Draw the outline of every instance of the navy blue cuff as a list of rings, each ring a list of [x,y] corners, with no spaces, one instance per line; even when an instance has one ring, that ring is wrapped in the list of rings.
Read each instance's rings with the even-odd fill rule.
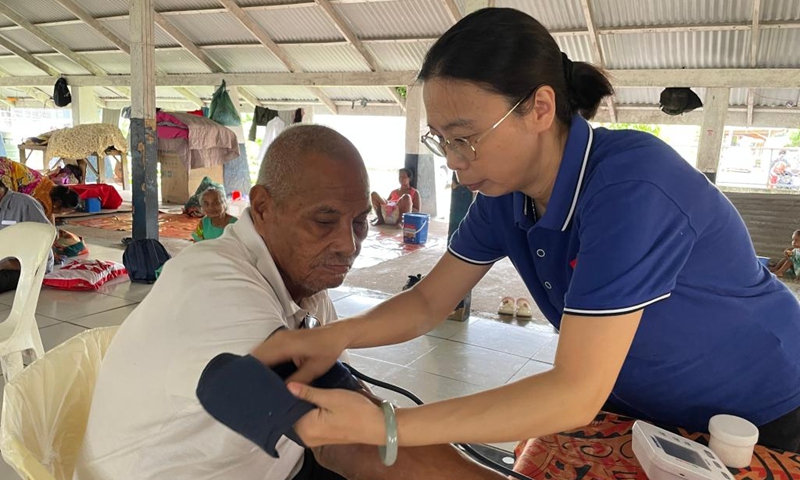
[[[272,457],[279,458],[275,445],[284,434],[296,443],[305,447],[292,428],[301,417],[315,408],[313,404],[297,398],[286,388],[285,379],[297,370],[291,362],[270,369],[250,355],[244,357],[227,353],[223,353],[211,360],[202,373],[196,391],[200,403],[209,414],[223,424],[252,441]],[[311,384],[318,388],[343,388],[357,391],[363,389],[359,383],[341,363],[337,362],[332,369]]]

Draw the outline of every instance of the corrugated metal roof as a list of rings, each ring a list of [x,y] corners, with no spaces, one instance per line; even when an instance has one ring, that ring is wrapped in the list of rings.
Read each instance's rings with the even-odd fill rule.
[[[215,0],[155,0],[155,10],[160,12],[167,10],[203,9],[208,8],[220,8],[221,6],[219,2]]]
[[[333,101],[349,101],[365,99],[371,102],[393,102],[394,100],[387,87],[354,87],[350,88],[340,87],[335,88],[329,87],[323,90]]]
[[[332,22],[320,7],[313,4],[307,7],[254,11],[246,12],[261,25],[273,40],[281,42],[309,42],[344,39]]]
[[[38,57],[40,60],[49,65],[61,73],[70,75],[84,75],[90,73],[85,69],[71,60],[59,54],[60,55],[46,55]]]
[[[264,46],[255,46],[251,47],[217,48],[205,50],[205,53],[221,66],[224,71],[235,73],[259,73],[288,72],[284,65],[270,52]]]
[[[440,0],[405,0],[395,1],[357,3],[347,3],[335,4],[335,8],[349,21],[356,35],[362,38],[410,37],[421,36],[427,37],[442,35],[452,24],[452,20]]]
[[[415,41],[413,42],[406,42],[390,43],[380,42],[366,43],[366,47],[373,55],[384,70],[393,71],[415,71],[420,69],[425,56],[433,43],[432,41],[419,42]]]
[[[795,21],[800,20],[800,3],[796,0],[763,0],[761,7],[761,19],[765,21]]]
[[[37,37],[25,30],[20,29],[1,31],[0,35],[22,48],[24,50],[30,52],[46,52],[53,51],[52,47],[37,38]]]
[[[85,54],[84,55],[88,60],[96,64],[111,75],[120,74],[130,74],[130,56],[120,51],[116,52],[108,52]]]
[[[181,94],[176,91],[171,87],[156,87],[156,97],[164,99],[184,99],[185,97]]]
[[[99,99],[108,100],[124,99],[126,98],[109,89],[105,87],[96,87],[92,89],[94,93]]]
[[[130,23],[128,19],[119,19],[117,20],[101,20],[102,24],[122,39],[130,43],[131,36],[130,27]],[[155,44],[158,47],[178,46],[178,43],[174,39],[159,28],[153,28]]]
[[[92,29],[83,24],[71,24],[69,25],[63,25],[48,27],[42,27],[46,32],[73,50],[108,49],[117,48],[110,41]]]
[[[496,0],[496,7],[506,7],[518,9],[531,15],[549,29],[577,29],[586,27],[583,11],[579,0],[543,0],[539,1],[521,0]]]
[[[748,89],[744,88],[732,88],[730,92],[729,105],[733,105],[740,106],[747,104],[747,93]]]
[[[291,58],[306,72],[348,72],[369,71],[369,68],[359,55],[356,49],[350,45],[286,45],[284,48]]]
[[[296,4],[297,0],[237,0],[237,3],[241,6],[255,6],[268,5],[291,4]]]
[[[787,106],[787,102],[796,107],[800,104],[800,89],[767,89],[761,88],[755,90],[754,103],[756,105],[762,106],[781,107]]]
[[[130,0],[79,0],[80,6],[94,17],[128,14],[130,9]]]
[[[75,19],[76,17],[68,11],[52,0],[9,0],[4,2],[9,8],[31,22],[35,23],[39,22],[56,21]]]
[[[568,36],[558,36],[554,38],[562,51],[566,53],[572,61],[579,61],[593,63],[597,62],[593,57],[592,48],[589,35],[572,35]]]
[[[665,32],[641,34],[605,35],[600,37],[605,56],[607,68],[628,69],[661,68],[743,68],[748,66],[750,31],[695,31],[693,32]]]
[[[168,16],[167,20],[191,39],[197,45],[228,43],[252,43],[255,39],[252,34],[243,27],[234,16],[228,13],[208,13],[204,14]]]
[[[593,16],[598,27],[613,27],[698,24],[747,22],[751,20],[752,10],[752,0],[592,0],[592,6]]]
[[[2,47],[0,47],[0,55],[13,55],[10,51]]]
[[[0,58],[0,70],[16,76],[31,76],[46,75],[46,72],[43,72],[20,58],[13,56],[15,57],[6,57]]]
[[[179,74],[184,73],[208,73],[208,68],[185,50],[177,50],[173,51],[155,51],[155,60],[156,66],[169,73]]]
[[[267,87],[259,86],[248,86],[248,90],[260,100],[265,102],[270,100],[277,101],[314,101],[318,99],[311,94],[307,88],[296,86],[271,86]]]
[[[800,67],[800,29],[765,29],[760,32],[759,48],[757,60],[757,67],[779,68],[782,67]]]

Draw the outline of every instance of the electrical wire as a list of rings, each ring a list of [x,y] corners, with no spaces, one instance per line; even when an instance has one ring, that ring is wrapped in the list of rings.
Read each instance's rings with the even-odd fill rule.
[[[481,464],[498,472],[512,477],[519,480],[534,480],[529,477],[513,470],[488,458],[475,450],[470,444],[455,444],[455,446],[463,451],[469,456]],[[361,380],[368,383],[400,394],[408,398],[418,405],[425,404],[422,400],[411,392],[402,388],[383,381],[372,378],[360,372],[350,365],[344,362],[344,366],[349,370],[352,375]]]

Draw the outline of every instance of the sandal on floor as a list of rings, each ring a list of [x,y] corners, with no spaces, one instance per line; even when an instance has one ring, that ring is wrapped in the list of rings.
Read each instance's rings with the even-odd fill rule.
[[[532,314],[531,305],[529,300],[525,298],[520,298],[516,300],[516,316],[519,318],[531,318]]]
[[[501,301],[500,305],[498,309],[498,314],[503,315],[514,316],[515,312],[514,298],[510,297],[504,297]]]

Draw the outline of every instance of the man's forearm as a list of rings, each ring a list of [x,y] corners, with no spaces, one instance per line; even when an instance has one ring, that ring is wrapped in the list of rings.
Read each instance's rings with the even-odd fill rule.
[[[507,478],[484,467],[467,458],[450,445],[403,448],[399,449],[397,462],[391,467],[387,467],[382,464],[376,447],[364,445],[341,445],[314,448],[315,459],[324,467],[335,472],[349,480],[448,480],[456,478],[462,480],[499,480]]]

